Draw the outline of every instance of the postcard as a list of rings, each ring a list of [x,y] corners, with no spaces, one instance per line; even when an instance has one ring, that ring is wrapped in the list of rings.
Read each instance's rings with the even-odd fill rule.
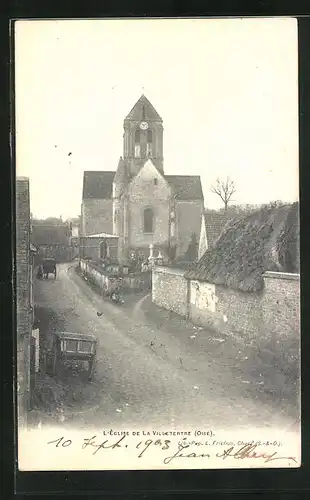
[[[18,466],[20,471],[266,468],[292,468],[301,466],[300,389],[299,147],[298,142],[298,54],[297,19],[281,18],[46,20],[17,20],[14,25],[16,184],[16,372]]]

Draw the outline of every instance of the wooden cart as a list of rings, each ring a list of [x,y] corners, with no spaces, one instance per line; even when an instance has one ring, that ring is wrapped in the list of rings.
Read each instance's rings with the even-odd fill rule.
[[[97,341],[95,336],[88,334],[65,332],[54,333],[52,352],[53,350],[53,374],[59,373],[62,364],[67,361],[78,362],[88,362],[88,378],[91,379],[93,374],[96,355]]]

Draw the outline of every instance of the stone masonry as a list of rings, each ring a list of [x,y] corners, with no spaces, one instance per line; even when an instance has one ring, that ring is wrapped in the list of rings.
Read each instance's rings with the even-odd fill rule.
[[[16,270],[16,295],[17,317],[17,387],[18,409],[18,418],[19,426],[24,426],[27,422],[27,412],[29,403],[30,389],[30,343],[32,328],[31,294],[30,291],[31,284],[30,245],[30,212],[29,189],[29,180],[26,178],[17,178],[16,185],[16,262],[15,266]]]

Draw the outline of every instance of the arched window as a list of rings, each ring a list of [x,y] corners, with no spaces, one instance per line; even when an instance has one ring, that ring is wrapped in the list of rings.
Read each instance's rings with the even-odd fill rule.
[[[140,131],[138,128],[135,132],[135,140],[134,151],[135,157],[140,157],[141,153],[140,140]]]
[[[144,233],[153,233],[153,227],[154,217],[153,210],[150,208],[146,208],[144,211],[144,221],[143,219],[144,225]]]
[[[152,143],[152,130],[148,130],[147,133],[147,156],[152,156],[153,152]]]
[[[135,143],[140,143],[140,131],[138,128],[135,132]]]
[[[140,144],[135,144],[135,157],[138,158],[140,157],[141,153],[141,151]]]

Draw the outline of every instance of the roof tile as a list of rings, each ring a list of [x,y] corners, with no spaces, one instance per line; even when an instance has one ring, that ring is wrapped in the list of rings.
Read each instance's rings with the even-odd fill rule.
[[[115,171],[84,171],[83,188],[83,199],[108,199],[112,198],[112,188],[113,180],[115,175]]]
[[[224,213],[216,212],[211,212],[205,211],[204,215],[204,219],[207,238],[208,246],[212,246],[216,242],[220,235],[227,222],[232,218]]]
[[[165,175],[165,178],[171,186],[176,199],[183,200],[203,200],[203,194],[200,176],[176,175]]]

